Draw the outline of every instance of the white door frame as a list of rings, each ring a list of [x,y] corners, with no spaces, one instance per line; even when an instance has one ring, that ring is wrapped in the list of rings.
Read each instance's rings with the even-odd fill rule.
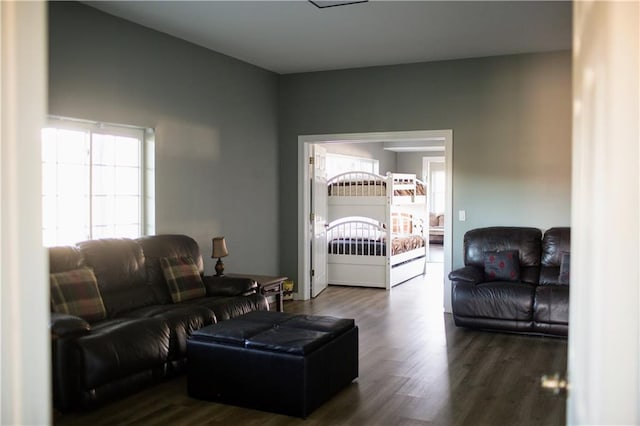
[[[567,407],[567,425],[597,424],[640,424],[640,314],[639,263],[640,219],[638,213],[640,202],[640,175],[637,169],[640,161],[638,117],[640,113],[640,45],[638,37],[640,29],[640,4],[636,2],[574,2],[573,107],[571,282],[569,316],[568,364],[570,389]]]
[[[417,141],[424,140],[443,140],[445,148],[445,165],[447,184],[444,245],[444,299],[443,304],[446,312],[451,312],[451,284],[447,277],[452,265],[452,209],[452,196],[453,132],[451,129],[433,130],[357,133],[308,135],[302,135],[298,137],[298,196],[300,201],[298,205],[298,285],[295,299],[306,300],[310,298],[310,238],[308,230],[308,220],[310,213],[310,195],[308,189],[308,184],[310,177],[308,162],[311,144],[321,143],[325,144],[334,143],[356,143]]]

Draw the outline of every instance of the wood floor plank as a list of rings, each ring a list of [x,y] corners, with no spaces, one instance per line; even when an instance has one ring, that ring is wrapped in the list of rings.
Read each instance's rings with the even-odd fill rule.
[[[566,398],[543,391],[539,385],[540,375],[557,373],[564,374],[566,370],[567,342],[562,339],[474,331],[455,327],[451,316],[442,312],[442,265],[430,264],[427,277],[412,280],[389,291],[374,289],[331,286],[314,300],[285,302],[285,311],[290,312],[355,318],[359,329],[359,378],[304,420],[281,415],[192,399],[186,395],[186,379],[184,375],[147,389],[128,398],[111,403],[92,411],[59,415],[54,418],[55,425],[221,425],[233,424],[252,425],[428,425],[545,425],[564,425]]]

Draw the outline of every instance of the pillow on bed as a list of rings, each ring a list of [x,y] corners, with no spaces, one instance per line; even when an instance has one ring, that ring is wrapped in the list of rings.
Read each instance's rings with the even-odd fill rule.
[[[519,281],[520,275],[519,254],[518,250],[508,250],[504,251],[490,251],[484,252],[484,270],[485,280],[490,281]]]
[[[200,297],[206,296],[206,290],[198,269],[191,257],[165,257],[159,259],[168,288],[173,302],[177,303]]]

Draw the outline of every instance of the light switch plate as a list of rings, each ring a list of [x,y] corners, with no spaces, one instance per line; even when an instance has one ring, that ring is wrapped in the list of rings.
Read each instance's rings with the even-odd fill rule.
[[[465,221],[466,219],[466,211],[464,210],[459,210],[459,221]]]

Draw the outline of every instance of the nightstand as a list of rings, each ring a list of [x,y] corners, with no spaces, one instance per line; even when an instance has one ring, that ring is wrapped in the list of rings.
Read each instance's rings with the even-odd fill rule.
[[[275,296],[276,304],[276,310],[283,313],[283,282],[288,279],[288,277],[282,276],[270,276],[247,274],[238,274],[233,273],[224,275],[229,277],[248,278],[254,280],[258,283],[258,291],[266,297]]]

